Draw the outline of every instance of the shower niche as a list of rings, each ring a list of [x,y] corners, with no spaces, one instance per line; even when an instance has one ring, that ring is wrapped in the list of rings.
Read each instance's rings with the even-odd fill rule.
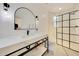
[[[79,52],[79,10],[75,10],[77,11],[74,11],[62,14],[63,15],[58,15],[56,19],[56,43],[64,47],[68,48],[77,52]]]

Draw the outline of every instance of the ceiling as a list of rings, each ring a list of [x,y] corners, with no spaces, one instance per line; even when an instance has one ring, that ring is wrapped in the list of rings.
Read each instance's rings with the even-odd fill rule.
[[[75,9],[76,6],[79,5],[79,4],[71,3],[45,3],[47,4],[43,4],[43,8],[44,6],[47,10],[48,9],[49,12],[58,13],[58,12],[62,12],[65,11],[63,12],[67,11],[65,12]],[[61,8],[61,10],[58,9]]]
[[[56,13],[56,14],[64,12],[71,11],[75,9],[77,8],[75,7],[79,7],[79,3],[15,3],[10,5],[17,7],[16,5],[21,6],[25,6],[23,7],[27,6],[26,7],[36,11],[41,11],[46,13],[47,12],[52,13]],[[61,10],[58,9],[61,8]]]
[[[79,6],[79,4],[77,3],[31,3],[27,5],[31,5],[40,10],[49,12],[56,13],[65,12],[74,10],[76,7],[77,6]],[[61,8],[61,10],[58,9]]]

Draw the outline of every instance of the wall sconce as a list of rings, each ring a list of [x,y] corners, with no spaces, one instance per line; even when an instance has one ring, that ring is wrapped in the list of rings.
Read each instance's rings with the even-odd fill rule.
[[[3,3],[3,7],[5,11],[8,11],[8,8],[11,6],[7,3]]]
[[[38,18],[38,16],[35,17]]]
[[[36,18],[36,24],[38,24],[39,20],[38,16],[34,17]],[[36,28],[36,31],[38,31],[38,28]]]
[[[39,20],[38,17],[39,16],[34,17],[38,20]]]

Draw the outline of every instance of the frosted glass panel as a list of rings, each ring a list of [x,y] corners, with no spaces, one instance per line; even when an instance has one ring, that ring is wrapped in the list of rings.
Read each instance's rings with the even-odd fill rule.
[[[70,42],[70,48],[75,50],[78,51],[79,51],[79,44],[74,43]]]
[[[72,35],[70,36],[71,40],[71,41],[79,43],[79,36]]]
[[[61,39],[57,39],[57,43],[61,45],[62,45],[62,40]]]
[[[71,19],[79,18],[79,11],[75,12],[72,12],[70,15]]]
[[[63,41],[63,46],[68,47],[69,47],[69,42],[67,41]]]
[[[73,34],[79,34],[79,28],[70,28],[70,33]]]
[[[69,40],[69,35],[65,34],[63,34],[63,39],[68,40]]]
[[[69,33],[69,28],[63,28],[63,33]]]
[[[69,21],[64,21],[63,24],[63,28],[65,26],[69,27]]]
[[[63,14],[63,20],[69,20],[69,14],[65,14],[64,16]]]
[[[57,38],[62,38],[62,34],[57,34]]]
[[[58,32],[62,33],[62,28],[58,28],[57,31]]]
[[[79,26],[79,19],[75,19],[77,20],[72,20],[70,24],[72,26]]]

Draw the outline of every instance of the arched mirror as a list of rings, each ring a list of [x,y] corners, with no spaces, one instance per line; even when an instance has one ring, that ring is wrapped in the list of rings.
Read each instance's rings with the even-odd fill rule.
[[[14,29],[17,30],[37,30],[36,25],[36,21],[38,21],[38,16],[35,16],[35,15],[32,11],[27,8],[23,7],[18,8],[15,12],[14,17]]]

